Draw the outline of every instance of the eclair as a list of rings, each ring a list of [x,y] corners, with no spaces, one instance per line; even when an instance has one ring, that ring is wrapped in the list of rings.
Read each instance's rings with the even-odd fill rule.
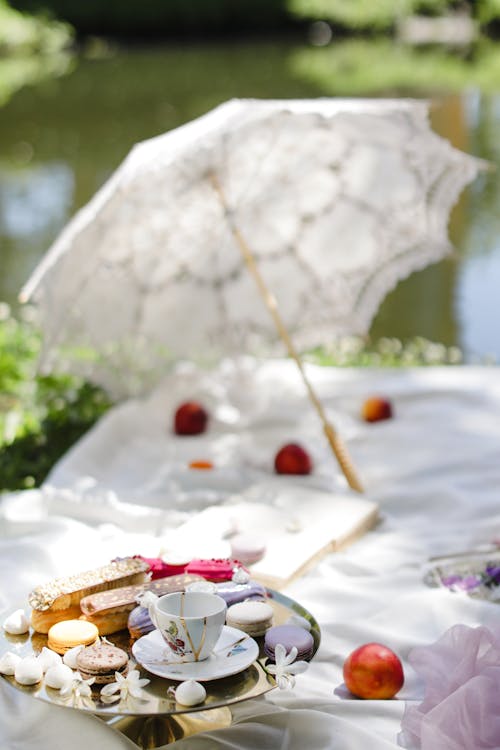
[[[150,568],[143,560],[131,558],[122,558],[95,569],[67,577],[54,579],[36,588],[29,594],[28,601],[32,608],[31,623],[35,631],[42,633],[47,633],[51,626],[60,621],[81,617],[80,602],[86,596],[106,590],[133,584],[139,584],[147,580],[147,574]]]

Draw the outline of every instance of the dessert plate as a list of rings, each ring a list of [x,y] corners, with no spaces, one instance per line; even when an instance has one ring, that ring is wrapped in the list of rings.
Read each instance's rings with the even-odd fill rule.
[[[160,632],[156,629],[136,641],[132,647],[132,652],[137,662],[148,671],[163,678],[174,680],[183,680],[192,679],[200,682],[220,679],[241,672],[251,665],[259,657],[259,647],[255,640],[242,631],[233,627],[225,626],[211,656],[205,660],[197,662],[177,662],[172,657],[172,653],[163,639]]]

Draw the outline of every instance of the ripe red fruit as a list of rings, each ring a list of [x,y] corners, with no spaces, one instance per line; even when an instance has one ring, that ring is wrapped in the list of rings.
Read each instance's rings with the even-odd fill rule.
[[[174,421],[174,430],[177,435],[195,435],[203,433],[206,429],[208,420],[208,414],[201,404],[195,401],[182,403],[175,412]]]
[[[306,475],[311,473],[313,466],[312,459],[304,448],[298,444],[291,443],[283,446],[276,454],[274,463],[275,471],[280,474]]]
[[[368,422],[375,422],[390,419],[393,415],[392,404],[388,399],[380,397],[370,397],[363,403],[361,414],[363,419]]]
[[[386,699],[394,697],[403,685],[404,681],[403,667],[398,656],[386,646],[378,643],[368,643],[360,647],[351,653],[344,662],[343,671],[344,680],[347,688],[355,696],[366,699]]]

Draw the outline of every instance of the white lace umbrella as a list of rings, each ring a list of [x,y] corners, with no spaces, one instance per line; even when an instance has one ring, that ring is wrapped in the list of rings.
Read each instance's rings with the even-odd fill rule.
[[[476,174],[480,162],[454,149],[429,128],[426,103],[401,100],[345,100],[321,99],[296,101],[235,100],[178,129],[135,146],[121,167],[66,227],[25,286],[21,298],[38,303],[44,334],[43,365],[50,368],[63,356],[66,365],[104,385],[116,397],[149,387],[164,371],[169,361],[185,358],[201,360],[243,352],[270,353],[283,338],[289,347],[311,347],[342,334],[365,333],[383,297],[401,278],[446,254],[450,249],[447,233],[449,212],[462,189]],[[262,305],[254,275],[273,315]]]

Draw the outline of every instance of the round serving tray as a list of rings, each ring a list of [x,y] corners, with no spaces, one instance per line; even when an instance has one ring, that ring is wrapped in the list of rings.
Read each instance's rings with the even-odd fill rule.
[[[235,675],[203,683],[208,694],[203,704],[191,708],[180,706],[168,692],[169,686],[176,686],[178,682],[155,676],[136,663],[131,652],[132,643],[127,631],[122,631],[106,638],[114,644],[126,650],[130,656],[130,668],[136,668],[151,681],[144,689],[147,700],[129,699],[112,704],[101,703],[97,690],[88,705],[75,704],[73,698],[63,699],[57,690],[45,687],[44,682],[28,687],[20,685],[13,677],[2,676],[14,688],[45,702],[90,713],[99,716],[137,742],[140,747],[153,747],[151,734],[157,737],[157,744],[163,744],[209,728],[216,728],[230,724],[231,716],[228,709],[231,705],[260,696],[276,687],[275,678],[266,672],[264,666],[266,659],[263,652],[263,638],[255,638],[259,646],[259,658],[246,669]],[[310,623],[316,654],[320,641],[320,629],[315,617],[297,602],[283,594],[267,588],[268,600],[274,611],[274,624],[283,624],[294,614],[300,615]],[[38,654],[47,643],[47,636],[36,633],[14,636],[5,633],[2,628],[0,636],[0,656],[10,649],[22,657]],[[166,724],[155,722],[155,717],[178,717],[178,721]],[[145,731],[144,719],[149,719],[148,739],[141,738]],[[197,714],[191,720],[187,714]]]

